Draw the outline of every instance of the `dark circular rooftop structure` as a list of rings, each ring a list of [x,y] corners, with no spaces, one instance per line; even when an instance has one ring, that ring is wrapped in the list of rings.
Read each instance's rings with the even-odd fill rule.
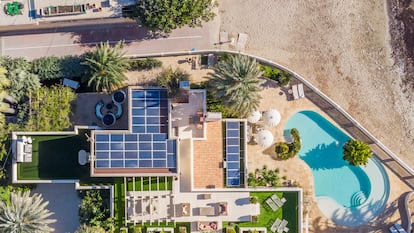
[[[114,92],[112,96],[113,103],[114,102],[121,104],[125,102],[126,98],[126,93],[124,91],[120,90],[119,90],[115,92]]]
[[[116,120],[116,118],[114,114],[110,112],[106,113],[102,119],[102,122],[104,126],[113,126],[115,124]]]

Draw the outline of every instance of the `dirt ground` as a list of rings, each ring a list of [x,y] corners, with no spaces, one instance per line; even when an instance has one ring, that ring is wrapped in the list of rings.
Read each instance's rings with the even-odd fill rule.
[[[361,1],[357,0],[341,1],[328,1],[294,0],[290,1],[276,0],[227,0],[220,2],[221,31],[227,31],[230,37],[236,37],[239,32],[248,33],[246,52],[270,59],[294,70],[311,82],[340,105],[381,141],[413,168],[414,164],[411,153],[414,149],[414,110],[410,108],[410,102],[402,91],[404,74],[394,63],[390,40],[387,5],[385,1]]]

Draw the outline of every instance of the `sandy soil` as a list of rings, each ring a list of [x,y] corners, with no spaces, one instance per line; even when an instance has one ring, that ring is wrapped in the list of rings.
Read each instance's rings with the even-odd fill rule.
[[[247,33],[249,37],[246,52],[261,56],[275,61],[296,71],[315,85],[339,104],[395,153],[405,160],[414,169],[414,160],[409,159],[414,148],[414,138],[411,131],[414,127],[414,117],[413,111],[409,109],[409,102],[401,91],[402,81],[401,73],[394,65],[390,43],[387,8],[385,1],[367,1],[351,0],[347,1],[273,0],[226,0],[220,2],[221,30],[229,32],[229,37],[236,37],[239,32]]]

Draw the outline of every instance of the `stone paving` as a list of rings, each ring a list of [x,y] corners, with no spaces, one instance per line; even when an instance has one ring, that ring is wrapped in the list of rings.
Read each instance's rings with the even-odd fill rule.
[[[279,168],[281,176],[287,176],[287,178],[296,181],[304,189],[305,199],[311,199],[311,204],[304,215],[309,217],[302,220],[308,223],[308,231],[314,233],[349,232],[388,232],[388,228],[395,222],[401,222],[401,218],[398,205],[401,195],[411,190],[398,176],[386,167],[384,167],[389,177],[390,185],[390,191],[388,201],[384,210],[379,216],[367,224],[359,227],[346,227],[337,225],[323,215],[318,206],[314,197],[313,186],[313,177],[310,169],[304,161],[297,157],[286,161],[280,161],[275,159],[274,146],[263,150],[259,145],[249,145],[247,149],[248,159],[248,171],[253,171],[257,168],[261,168],[266,164],[270,169]],[[283,133],[283,128],[290,116],[302,110],[311,110],[319,113],[339,128],[341,128],[332,118],[315,105],[309,100],[305,98],[297,100],[292,100],[292,96],[288,93],[288,88],[279,86],[272,81],[264,80],[261,93],[262,99],[259,110],[264,111],[273,108],[277,109],[281,114],[282,118],[280,123],[274,127],[264,127],[272,132],[274,136],[274,143],[284,140]],[[165,67],[178,67],[190,73],[192,82],[199,82],[204,80],[210,69],[194,70],[185,62],[186,56],[179,57],[170,57],[160,58],[163,62]],[[145,78],[150,76],[146,73],[141,73]],[[160,71],[152,71],[152,76]],[[132,83],[140,81],[135,79]]]

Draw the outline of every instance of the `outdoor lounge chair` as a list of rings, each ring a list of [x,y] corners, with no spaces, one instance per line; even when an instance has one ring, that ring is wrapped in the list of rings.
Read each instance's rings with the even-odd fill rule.
[[[203,216],[214,216],[215,214],[215,208],[211,206],[207,206],[209,207],[199,207],[200,215]]]
[[[278,207],[284,206],[282,205],[284,204],[279,198],[279,197],[274,194],[271,196],[271,199],[275,202]]]
[[[292,91],[294,99],[295,100],[299,99],[298,88],[298,86],[297,85],[293,85],[292,87]]]
[[[104,102],[102,100],[98,102],[95,107],[95,111],[96,117],[100,120],[102,120],[104,116],[101,111],[101,110],[104,106]]]
[[[298,89],[299,98],[304,98],[305,96],[303,86],[303,84],[301,83],[297,85]]]
[[[271,227],[271,231],[273,232],[277,232],[276,231],[279,227],[282,221],[278,218],[274,221],[274,222]]]
[[[265,202],[266,202],[273,211],[275,211],[279,208],[276,204],[271,198],[267,198]]]
[[[395,222],[394,226],[398,231],[400,233],[407,233],[407,231],[403,228],[402,227],[400,224],[396,223]]]
[[[389,229],[391,233],[398,233],[398,230],[393,226],[392,225]]]

